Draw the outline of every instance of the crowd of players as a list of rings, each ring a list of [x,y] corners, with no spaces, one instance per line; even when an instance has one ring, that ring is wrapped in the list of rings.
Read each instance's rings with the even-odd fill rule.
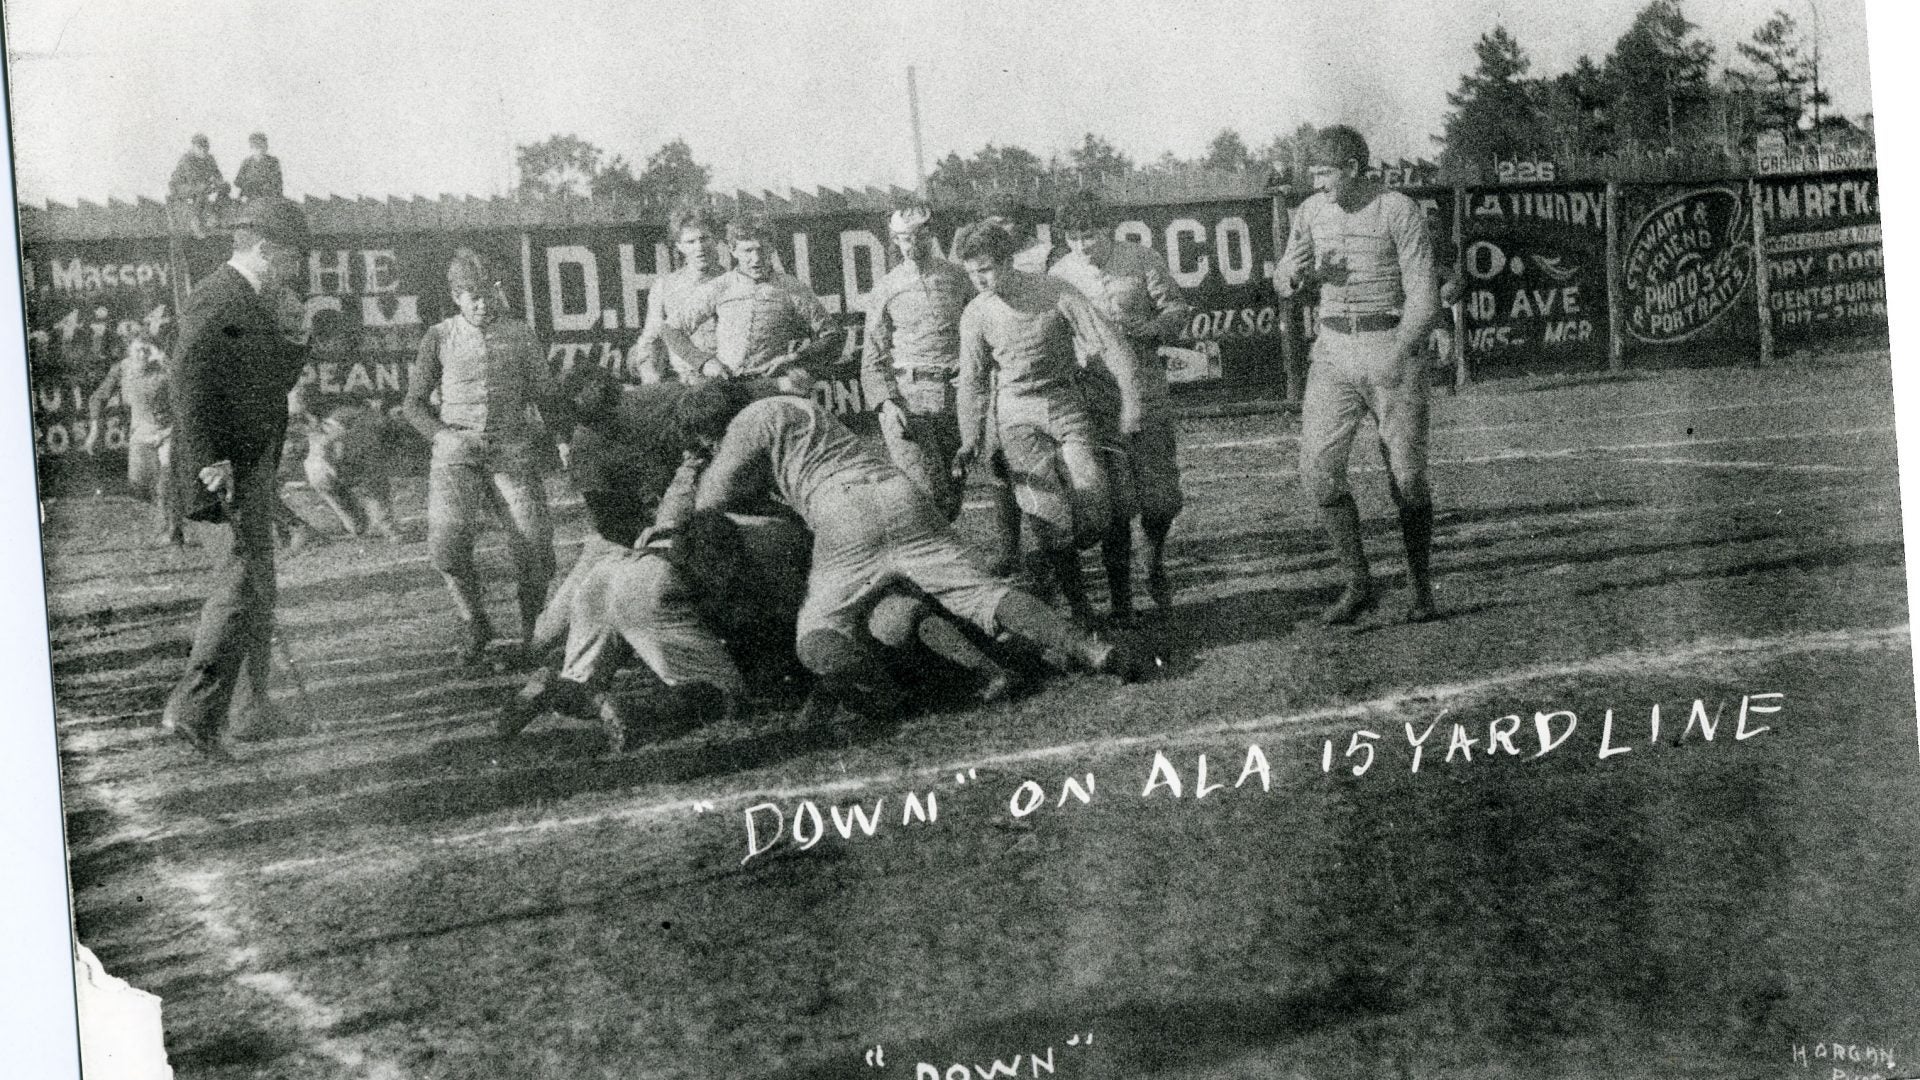
[[[614,751],[649,720],[736,716],[778,686],[805,685],[808,718],[888,717],[909,706],[913,686],[897,676],[937,657],[990,703],[1046,667],[1139,679],[1153,664],[1132,641],[1135,522],[1144,542],[1146,591],[1158,609],[1174,603],[1165,547],[1183,502],[1163,345],[1180,340],[1192,313],[1158,254],[1118,238],[1097,196],[1081,192],[1056,209],[1064,254],[1036,245],[1009,213],[988,214],[961,229],[942,258],[923,203],[902,204],[888,219],[895,262],[867,299],[861,376],[882,440],[862,439],[811,395],[812,368],[843,353],[842,331],[805,284],[775,268],[767,223],[687,207],[669,222],[680,266],[650,289],[639,386],[589,363],[555,373],[527,323],[510,313],[496,266],[464,249],[450,261],[446,284],[459,313],[427,329],[411,369],[401,414],[431,445],[426,515],[428,560],[447,584],[466,665],[524,664],[533,674],[498,714],[497,735],[509,739],[548,711],[597,719]],[[162,478],[162,540],[178,537],[180,516],[231,524],[235,555],[203,613],[186,671],[162,721],[208,756],[225,757],[221,731],[259,740],[304,731],[263,694],[272,632],[274,524],[286,519],[274,474],[289,410],[307,429],[307,477],[349,531],[394,535],[378,413],[308,414],[297,380],[308,350],[291,290],[308,235],[297,205],[257,198],[236,223],[234,258],[189,299],[172,362],[148,341],[115,372],[141,446],[168,408],[170,461],[137,453],[129,474]],[[1435,617],[1427,567],[1433,516],[1425,476],[1427,335],[1438,309],[1430,246],[1418,207],[1365,178],[1366,144],[1350,128],[1322,132],[1312,162],[1317,194],[1297,211],[1274,282],[1283,295],[1315,285],[1320,319],[1303,411],[1302,476],[1348,576],[1325,621],[1349,624],[1376,603],[1345,465],[1363,417],[1377,425],[1406,546],[1413,622]],[[521,623],[516,646],[498,643],[474,554],[475,537],[492,521],[506,530]],[[559,586],[544,476],[556,456],[582,499],[591,533]],[[970,475],[989,497],[988,542],[976,550],[955,529]],[[1108,610],[1095,614],[1082,573],[1083,552],[1098,548],[1107,581]],[[651,676],[643,696],[614,676],[637,661]]]

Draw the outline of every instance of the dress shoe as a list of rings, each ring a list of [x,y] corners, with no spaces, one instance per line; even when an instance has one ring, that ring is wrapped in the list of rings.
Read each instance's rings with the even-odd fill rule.
[[[1323,611],[1320,622],[1327,626],[1340,626],[1351,625],[1363,614],[1373,608],[1378,600],[1378,595],[1371,582],[1351,582],[1332,606]]]
[[[233,757],[221,744],[218,736],[206,733],[196,728],[178,721],[169,706],[163,713],[160,727],[163,732],[189,745],[208,761],[225,763],[233,761]]]

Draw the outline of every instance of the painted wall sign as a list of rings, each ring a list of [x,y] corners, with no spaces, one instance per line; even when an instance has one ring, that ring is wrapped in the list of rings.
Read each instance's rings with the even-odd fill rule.
[[[1742,301],[1754,275],[1751,223],[1743,184],[1692,189],[1662,202],[1636,219],[1621,248],[1625,327],[1634,338],[1653,345],[1686,342],[1713,326]]]

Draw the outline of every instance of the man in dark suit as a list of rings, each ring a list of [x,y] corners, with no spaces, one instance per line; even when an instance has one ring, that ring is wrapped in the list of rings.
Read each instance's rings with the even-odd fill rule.
[[[266,134],[257,132],[248,137],[252,153],[238,168],[233,183],[236,197],[245,203],[259,199],[283,196],[283,181],[280,161],[269,152]]]
[[[231,526],[234,556],[223,570],[203,608],[186,670],[166,704],[162,724],[210,758],[225,759],[219,734],[231,716],[239,739],[265,739],[295,733],[267,698],[276,585],[273,534],[277,460],[287,422],[287,396],[301,373],[306,351],[276,318],[276,302],[300,277],[310,236],[300,207],[287,200],[267,198],[250,203],[235,225],[232,259],[196,287],[182,310],[173,382],[175,433],[174,468],[187,518]]]

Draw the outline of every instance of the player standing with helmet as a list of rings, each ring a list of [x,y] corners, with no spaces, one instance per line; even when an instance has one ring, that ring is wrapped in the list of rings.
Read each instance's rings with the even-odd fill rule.
[[[973,291],[962,268],[934,254],[928,227],[930,210],[917,203],[893,212],[889,224],[890,236],[903,260],[879,280],[867,301],[862,372],[864,393],[876,406],[880,428],[892,461],[929,495],[948,522],[958,519],[964,492],[964,477],[955,477],[949,467],[960,444],[954,384],[959,368],[959,322]]]
[[[429,328],[422,338],[403,405],[405,418],[432,443],[427,509],[429,561],[445,578],[467,640],[461,656],[466,664],[481,660],[494,635],[473,556],[475,535],[486,515],[497,514],[508,527],[524,640],[530,640],[555,568],[550,521],[542,477],[544,423],[559,424],[565,415],[543,351],[537,347],[527,323],[509,316],[499,280],[479,255],[462,248],[448,266],[448,285],[460,313]],[[437,416],[431,408],[430,396],[437,390],[441,399]]]
[[[1390,493],[1398,511],[1412,594],[1406,621],[1423,622],[1436,618],[1429,573],[1433,512],[1428,477],[1428,366],[1425,343],[1438,307],[1428,223],[1416,202],[1364,176],[1370,153],[1363,136],[1348,126],[1320,130],[1312,146],[1309,169],[1316,191],[1294,214],[1285,251],[1275,270],[1275,285],[1284,299],[1313,278],[1321,285],[1319,320],[1302,408],[1301,477],[1346,572],[1343,595],[1321,616],[1328,625],[1350,624],[1378,601],[1362,541],[1358,509],[1348,486],[1347,470],[1353,441],[1364,416],[1373,418],[1388,468]]]

